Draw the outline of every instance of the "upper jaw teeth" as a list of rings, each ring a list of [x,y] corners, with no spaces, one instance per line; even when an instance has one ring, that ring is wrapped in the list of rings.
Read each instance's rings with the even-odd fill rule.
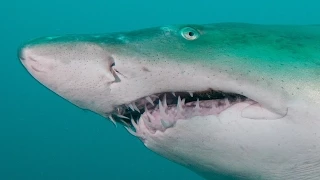
[[[160,98],[156,95],[149,95],[151,96],[146,96],[144,99],[153,106],[155,105],[154,103],[155,99],[159,99]],[[136,102],[133,102],[127,105],[126,106],[130,108],[133,112],[134,111],[140,112],[140,110],[135,103]],[[167,103],[167,99],[166,92],[163,96],[162,101],[164,107],[168,107]],[[192,96],[193,98],[193,92],[188,92],[191,98]],[[176,95],[173,91],[172,94],[175,98],[176,96]],[[185,99],[184,99],[180,101],[185,101]]]
[[[131,110],[134,111],[135,111],[135,110],[132,104],[130,104],[128,105]]]
[[[145,99],[151,104],[154,105],[153,101],[152,100],[148,95]]]
[[[155,100],[159,100],[159,96],[155,95],[149,95],[151,96],[147,96],[143,99],[145,99],[147,103],[149,103],[153,106],[155,106]],[[129,108],[133,111],[136,111],[140,113],[141,111],[138,107],[135,102],[132,102],[132,103],[125,105],[125,106]],[[168,107],[167,102],[167,97],[165,92],[162,99],[162,102],[164,107]],[[194,96],[193,92],[188,91],[187,93],[192,97]],[[170,93],[175,97],[176,97],[176,96],[175,92]],[[183,101],[185,101],[185,99],[181,99],[180,97],[180,103]],[[179,102],[177,103],[178,105],[179,103]]]
[[[164,109],[168,108],[168,100],[170,105],[172,103],[172,99],[167,99],[167,92],[163,94],[155,94],[144,97],[138,100],[125,105],[124,106],[128,108],[133,112],[137,112],[141,114],[145,108],[141,107],[142,105],[153,109],[155,108],[162,108]],[[179,111],[183,111],[185,104],[186,99],[179,95],[174,92],[172,92],[168,94],[168,96],[175,97],[177,98],[176,104],[177,108]],[[120,118],[125,119],[131,119],[128,117],[123,115],[123,110],[122,112],[118,111],[118,113],[113,115],[115,115]],[[200,109],[199,101],[198,97],[195,103],[195,109]],[[185,91],[190,97],[194,98],[194,93],[190,91]],[[158,101],[157,100],[161,102],[161,107],[160,106],[160,104],[154,102]],[[207,96],[211,95],[210,94],[209,92]]]
[[[140,112],[140,111],[136,105],[134,101],[132,104],[132,105],[134,109],[135,110],[139,112]]]
[[[170,115],[172,116],[172,112],[175,112],[175,118],[185,118],[185,114],[193,113],[193,115],[200,115],[209,108],[213,108],[210,110],[215,113],[220,109],[218,107],[221,102],[224,107],[228,107],[230,101],[234,100],[235,98],[239,98],[239,96],[235,96],[229,93],[228,96],[224,96],[224,92],[211,91],[213,92],[196,92],[196,94],[190,91],[165,93],[152,95],[141,98],[128,104],[124,104],[119,106],[113,111],[111,115],[107,114],[106,118],[107,116],[116,126],[116,122],[122,122],[126,126],[133,126],[136,130],[138,127],[137,123],[140,117],[148,117],[152,122],[156,117],[151,114],[157,113],[165,118]],[[161,120],[162,125],[165,127],[171,127],[170,121]],[[212,100],[213,98],[212,104],[208,105],[212,101],[205,101],[208,100]],[[228,102],[223,104],[223,100]],[[240,100],[242,96],[240,94]]]

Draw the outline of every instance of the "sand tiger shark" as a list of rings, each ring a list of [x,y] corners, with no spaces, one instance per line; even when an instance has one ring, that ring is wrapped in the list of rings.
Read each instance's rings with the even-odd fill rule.
[[[19,59],[32,76],[49,89],[79,107],[97,113],[113,122],[125,127],[132,134],[141,140],[146,147],[160,155],[189,169],[209,180],[217,179],[276,180],[320,180],[320,25],[267,25],[235,23],[173,25],[104,34],[50,36],[33,39],[23,45],[19,51]]]

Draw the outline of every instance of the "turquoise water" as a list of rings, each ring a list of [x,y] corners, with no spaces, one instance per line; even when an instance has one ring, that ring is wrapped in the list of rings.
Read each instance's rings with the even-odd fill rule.
[[[46,35],[80,33],[100,33],[129,30],[167,24],[186,23],[210,23],[230,21],[235,22],[302,24],[320,23],[319,1],[307,0],[300,2],[268,0],[252,1],[245,1],[232,0],[220,2],[211,0],[203,1],[187,0],[183,1],[119,0],[76,1],[70,0],[45,1],[41,0],[13,0],[0,3],[0,18],[1,22],[0,33],[1,71],[0,106],[0,180],[14,180],[71,179],[84,180],[89,179],[100,180],[145,179],[160,180],[187,179],[198,180],[202,179],[192,172],[161,157],[146,149],[140,141],[129,134],[121,127],[116,128],[108,121],[90,112],[79,109],[56,95],[41,85],[28,74],[17,59],[17,49],[20,44],[32,38]]]

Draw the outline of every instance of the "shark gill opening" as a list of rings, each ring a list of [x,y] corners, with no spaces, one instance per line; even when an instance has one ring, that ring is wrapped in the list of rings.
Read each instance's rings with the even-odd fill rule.
[[[184,109],[187,111],[194,108],[198,107],[204,109],[218,109],[221,107],[227,106],[226,104],[227,102],[229,106],[238,102],[242,102],[250,99],[240,94],[222,92],[209,89],[210,90],[195,92],[167,92],[159,93],[148,96],[138,99],[133,102],[129,104],[124,104],[117,107],[115,111],[113,111],[109,118],[126,126],[132,127],[133,123],[137,122],[143,114],[147,111],[150,113],[161,110],[162,107],[164,107],[166,111],[174,109]]]

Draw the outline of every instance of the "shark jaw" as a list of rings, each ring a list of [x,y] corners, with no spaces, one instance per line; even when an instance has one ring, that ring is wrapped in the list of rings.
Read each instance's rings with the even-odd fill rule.
[[[199,116],[218,115],[223,111],[233,105],[241,102],[250,101],[248,98],[237,94],[218,92],[211,90],[200,92],[188,92],[186,93],[182,92],[160,93],[136,100],[128,105],[124,105],[117,108],[117,113],[110,115],[110,119],[121,119],[119,120],[128,126],[133,126],[138,131],[139,129],[136,123],[140,118],[146,124],[150,132],[154,133],[158,130],[164,132],[168,128],[173,127],[178,120],[182,120],[191,119],[192,117]],[[137,136],[135,133],[128,129],[130,133]],[[253,105],[256,102],[251,101]]]
[[[182,25],[153,28],[129,32],[100,35],[75,35],[40,38],[29,42],[20,51],[20,58],[22,63],[34,78],[54,92],[81,108],[88,109],[126,127],[130,133],[140,138],[149,149],[196,172],[207,179],[214,179],[218,177],[235,177],[241,179],[266,179],[270,180],[287,179],[318,179],[320,170],[319,142],[319,92],[318,79],[315,75],[318,71],[314,66],[314,62],[292,57],[313,57],[313,53],[298,55],[304,52],[318,52],[310,46],[315,38],[300,35],[300,27],[247,25],[241,24],[214,24],[205,26],[195,25]],[[293,36],[287,29],[295,29],[298,34],[296,38],[286,38]],[[297,44],[296,39],[307,37]],[[281,62],[276,60],[282,57]]]

